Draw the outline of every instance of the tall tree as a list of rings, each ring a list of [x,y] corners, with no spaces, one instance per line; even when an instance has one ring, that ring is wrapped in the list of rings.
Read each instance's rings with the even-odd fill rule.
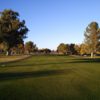
[[[26,33],[28,32],[28,28],[26,27],[25,22],[24,20],[20,21],[19,17],[19,13],[14,11],[10,9],[11,10],[8,9],[4,10],[4,11],[0,13],[0,42],[5,42],[7,49],[6,47],[7,54],[8,56],[10,49],[11,48],[18,45],[18,44],[23,43],[23,39],[26,38]]]
[[[99,46],[100,42],[100,31],[99,26],[97,22],[91,22],[87,27],[84,35],[85,37],[85,44],[89,45],[88,46],[88,49],[91,54],[91,56],[92,58],[94,54],[97,50]]]

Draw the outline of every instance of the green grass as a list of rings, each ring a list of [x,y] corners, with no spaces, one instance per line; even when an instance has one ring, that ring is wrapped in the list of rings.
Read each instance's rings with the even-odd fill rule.
[[[64,56],[32,56],[30,58],[18,61],[4,63],[0,63],[0,100],[100,100],[100,60],[99,58],[91,59],[85,59],[72,57]]]

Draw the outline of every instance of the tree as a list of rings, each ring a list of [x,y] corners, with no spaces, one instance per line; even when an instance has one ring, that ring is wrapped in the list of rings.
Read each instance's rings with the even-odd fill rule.
[[[50,54],[51,52],[51,50],[47,48],[44,49],[45,54]]]
[[[8,46],[6,42],[2,42],[1,44],[0,42],[0,47],[1,51],[7,51],[5,50],[9,47]]]
[[[27,43],[26,41],[25,48],[26,52],[30,54],[32,52],[36,52],[38,48],[37,49],[36,43],[35,45],[32,41],[28,41]]]
[[[71,55],[76,54],[77,54],[77,52],[75,48],[75,44],[71,44],[73,43],[69,44],[69,52]]]
[[[91,59],[93,57],[94,53],[96,53],[97,50],[100,44],[100,31],[99,26],[97,22],[91,22],[87,27],[84,35],[85,37],[85,44],[88,45],[88,50],[91,54]]]
[[[12,47],[10,50],[12,55],[15,54],[24,54],[24,50],[25,52],[24,48],[24,44],[22,43],[23,44],[19,44],[15,47]]]
[[[57,48],[58,53],[62,54],[66,54],[68,50],[68,46],[66,44],[62,43],[60,44],[59,45]]]
[[[23,39],[26,38],[26,33],[28,32],[28,28],[26,27],[25,22],[24,20],[20,21],[19,17],[19,13],[12,10],[7,9],[5,10],[4,11],[0,13],[0,40],[1,44],[3,42],[5,42],[7,49],[6,47],[7,55],[8,55],[11,48],[18,45],[18,44],[23,43]]]
[[[75,44],[74,49],[75,47],[75,50],[79,56],[81,47],[82,46]]]
[[[89,48],[87,44],[81,44],[80,47],[80,54],[82,54],[80,55],[89,54],[88,48]]]
[[[17,45],[17,49],[19,54],[24,54],[25,49],[24,48],[24,44],[22,43]]]
[[[37,51],[40,53],[45,54],[50,54],[51,52],[51,50],[47,48],[44,48]]]

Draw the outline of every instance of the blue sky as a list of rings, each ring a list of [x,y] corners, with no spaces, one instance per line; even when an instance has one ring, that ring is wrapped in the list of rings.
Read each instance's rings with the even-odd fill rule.
[[[78,44],[83,42],[84,38],[84,33],[85,29],[89,23],[93,21],[98,21],[96,22],[100,23],[100,0],[1,0],[0,3],[0,11],[2,11],[5,9],[11,9],[19,12],[20,16],[21,19],[25,19],[26,20],[26,24],[30,31],[28,33],[27,37],[29,38],[25,39],[25,42],[30,40],[37,44],[38,47],[41,48],[45,48],[56,49],[57,46],[61,43],[76,43]]]

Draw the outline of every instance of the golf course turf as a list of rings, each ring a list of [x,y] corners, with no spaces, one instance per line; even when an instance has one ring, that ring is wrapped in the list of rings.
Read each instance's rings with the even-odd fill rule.
[[[0,100],[100,100],[100,58],[96,58],[94,59],[77,57],[63,56],[53,56],[47,55],[49,56],[33,56],[19,61],[5,62],[0,62]]]

